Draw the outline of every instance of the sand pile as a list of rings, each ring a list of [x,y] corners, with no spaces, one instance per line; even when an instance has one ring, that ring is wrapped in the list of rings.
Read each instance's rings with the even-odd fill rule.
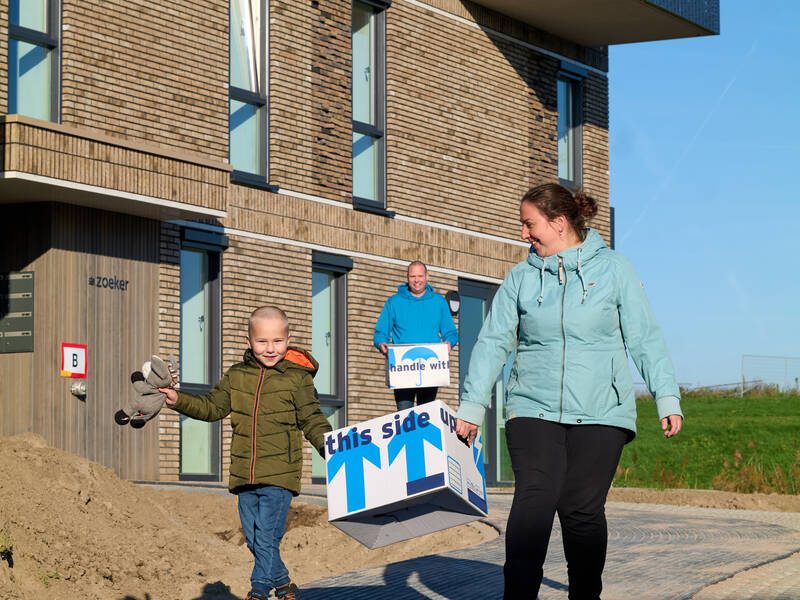
[[[29,434],[0,438],[0,599],[17,600],[46,598],[145,600],[237,600],[247,593],[252,563],[239,524],[235,497],[159,490],[121,481],[112,470],[48,446],[40,436]],[[370,551],[328,524],[326,508],[294,502],[281,553],[295,580],[302,583],[342,572],[472,545],[496,536],[495,530],[482,523],[471,524]]]

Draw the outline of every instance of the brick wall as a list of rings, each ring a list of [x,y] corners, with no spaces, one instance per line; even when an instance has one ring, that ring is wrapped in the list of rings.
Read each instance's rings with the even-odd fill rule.
[[[159,254],[159,297],[158,310],[160,315],[159,326],[159,345],[158,352],[160,357],[180,357],[180,227],[161,221],[161,228]],[[158,418],[160,451],[159,470],[161,481],[177,481],[180,467],[180,429],[179,414],[165,407],[159,414]]]
[[[0,0],[0,114],[5,114],[8,110],[8,34],[9,12],[9,0]]]
[[[518,198],[533,184],[557,180],[557,113],[556,78],[560,65],[560,60],[442,14],[399,0],[387,12],[387,127],[389,207],[399,213],[500,236],[517,238]],[[605,205],[603,211],[607,218],[608,186],[608,146],[597,126],[607,119],[607,83],[605,77],[593,75],[586,79],[585,107],[588,124],[585,136],[585,189]],[[477,9],[472,16],[478,24],[493,23],[491,12]]]
[[[331,0],[273,0],[271,4],[270,51],[270,181],[288,189],[347,202],[351,200],[352,190],[350,166],[352,137],[350,95],[350,32],[351,12],[350,3]]]
[[[227,159],[228,113],[228,2],[224,0],[177,0],[166,3],[147,0],[62,0],[62,118],[64,123],[85,125],[107,133],[195,151],[223,159]]]

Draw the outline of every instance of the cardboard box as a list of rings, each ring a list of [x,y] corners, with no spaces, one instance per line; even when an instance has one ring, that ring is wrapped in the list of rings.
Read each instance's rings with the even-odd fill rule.
[[[487,515],[486,491],[482,442],[478,437],[470,448],[455,433],[455,414],[443,401],[435,401],[334,431],[325,435],[328,513],[332,524],[369,548],[375,548],[479,519]]]
[[[441,387],[450,385],[449,355],[446,344],[442,343],[432,344],[389,344],[387,355],[387,372],[386,379],[388,387],[393,389],[423,387]]]

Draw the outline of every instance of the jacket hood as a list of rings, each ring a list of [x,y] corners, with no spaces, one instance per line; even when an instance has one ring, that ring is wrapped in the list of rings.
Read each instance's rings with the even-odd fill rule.
[[[414,296],[411,292],[407,283],[398,285],[398,293],[406,298],[411,300],[418,301],[428,300],[434,297],[435,293],[434,289],[430,284],[426,284],[425,291],[422,296]]]
[[[308,371],[313,377],[316,373],[319,367],[318,363],[308,351],[290,345],[284,358],[276,364],[273,368],[283,372],[291,368],[298,368]],[[251,349],[248,348],[243,355],[243,362],[258,368],[262,367],[261,363],[254,356]]]
[[[584,240],[580,245],[566,249],[560,253],[542,258],[531,248],[528,255],[527,262],[539,272],[540,293],[537,300],[540,307],[543,302],[545,283],[545,272],[559,276],[561,282],[561,274],[559,274],[559,258],[566,271],[576,272],[581,283],[582,294],[581,303],[583,304],[588,293],[588,289],[584,277],[582,267],[589,262],[602,251],[607,249],[606,244],[595,230],[590,228],[584,230]]]
[[[577,271],[581,265],[586,263],[607,247],[601,236],[593,229],[589,228],[584,230],[584,241],[578,246],[572,247],[554,255],[544,257],[540,257],[531,246],[527,262],[537,270],[541,270],[544,264],[544,270],[553,274],[558,274],[558,259],[561,257],[564,268],[568,270]]]

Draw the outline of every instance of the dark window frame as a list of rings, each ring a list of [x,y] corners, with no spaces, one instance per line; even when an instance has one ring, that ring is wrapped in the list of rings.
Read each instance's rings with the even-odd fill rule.
[[[210,321],[206,324],[209,334],[209,347],[207,368],[208,382],[204,384],[180,382],[180,390],[192,394],[207,394],[222,377],[222,297],[222,254],[229,244],[228,236],[208,231],[182,227],[180,249],[204,250],[208,257],[208,270],[207,274],[208,298],[207,313]],[[179,471],[178,481],[218,482],[222,480],[222,427],[220,421],[211,423],[211,454],[212,474],[185,474]],[[178,330],[182,331],[183,319],[183,310],[181,311]],[[182,356],[183,339],[180,339],[179,356]]]
[[[15,40],[47,48],[51,55],[50,92],[50,121],[56,123],[60,122],[61,112],[60,100],[61,92],[61,49],[60,45],[61,3],[57,0],[48,0],[46,4],[47,15],[46,20],[47,31],[43,32],[11,23],[11,12],[9,3],[8,26],[8,41]],[[11,105],[10,89],[11,85],[10,76],[10,68],[7,69],[8,105],[10,111]]]
[[[319,394],[320,402],[339,408],[346,409],[347,399],[347,318],[346,308],[347,294],[347,274],[353,269],[353,261],[349,257],[317,251],[312,252],[312,271],[328,272],[334,275],[332,286],[333,298],[335,306],[333,329],[334,337],[336,364],[331,367],[334,369],[336,390],[335,394]]]
[[[352,119],[353,132],[371,137],[377,140],[377,153],[378,157],[377,174],[377,200],[363,198],[353,194],[352,198],[353,208],[390,217],[395,215],[386,210],[387,201],[386,186],[386,57],[385,12],[392,2],[387,2],[364,0],[354,0],[353,5],[359,4],[373,8],[374,43],[372,60],[375,70],[373,93],[375,100],[375,125]],[[352,87],[351,89],[351,114],[352,112]],[[354,170],[351,166],[351,174],[355,175]]]
[[[574,172],[572,180],[559,177],[560,184],[574,191],[581,187],[583,179],[583,128],[585,120],[583,102],[583,84],[586,72],[567,63],[562,63],[562,67],[557,76],[557,82],[562,81],[571,87],[572,95],[572,129],[572,142],[569,149],[572,156]]]
[[[269,24],[269,3],[265,0],[252,0],[259,3],[261,15],[261,25],[259,33],[259,49],[262,59],[259,67],[257,76],[262,89],[257,93],[229,84],[228,133],[229,161],[231,154],[230,117],[230,101],[234,100],[256,107],[260,125],[258,149],[259,155],[259,173],[254,173],[236,169],[232,162],[231,181],[235,183],[266,188],[272,191],[277,191],[277,186],[269,184],[269,116],[269,83],[267,79],[269,58],[268,50]],[[232,26],[230,4],[229,0],[228,22],[229,36]],[[230,55],[229,57],[229,72],[230,70]]]
[[[334,321],[333,325],[336,362],[332,367],[335,373],[336,394],[318,394],[320,405],[333,407],[342,411],[342,427],[347,426],[347,367],[348,363],[347,330],[347,275],[353,268],[353,261],[349,257],[315,250],[312,254],[312,271],[326,272],[335,275],[332,284],[332,291],[335,308],[333,317]],[[325,477],[312,477],[312,483],[318,484],[325,483]]]

